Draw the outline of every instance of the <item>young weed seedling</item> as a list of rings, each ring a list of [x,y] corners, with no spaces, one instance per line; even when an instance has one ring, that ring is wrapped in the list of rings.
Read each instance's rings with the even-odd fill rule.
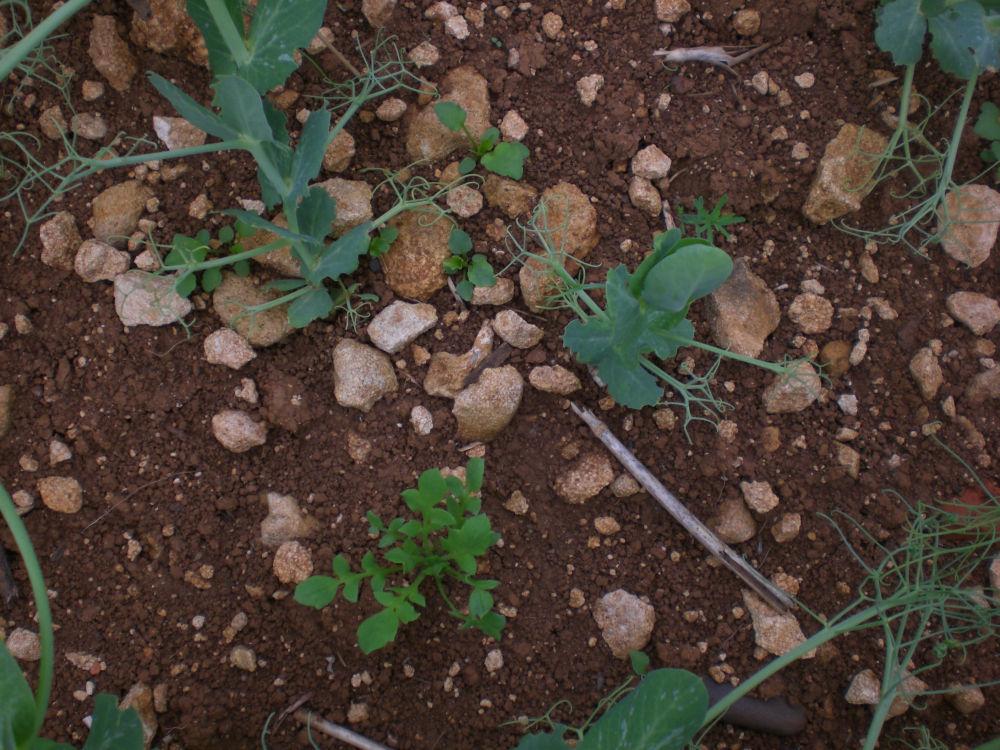
[[[708,693],[701,679],[688,671],[677,669],[660,669],[648,671],[649,658],[642,652],[631,652],[630,657],[633,669],[640,682],[633,687],[636,677],[632,675],[602,699],[581,726],[573,727],[553,721],[552,714],[562,705],[572,711],[572,704],[564,700],[557,703],[542,717],[523,722],[528,729],[546,724],[551,731],[526,735],[515,750],[569,750],[564,738],[568,734],[572,735],[577,750],[617,750],[622,747],[646,750],[683,750],[702,726],[708,707]]]
[[[623,264],[609,270],[604,284],[589,284],[570,275],[564,266],[569,254],[552,247],[543,203],[524,229],[522,239],[508,233],[519,261],[540,263],[557,289],[551,294],[552,306],[570,308],[578,317],[565,328],[563,342],[582,363],[592,365],[616,402],[633,409],[660,404],[664,396],[663,380],[681,400],[666,403],[684,408],[686,425],[693,420],[716,422],[720,413],[729,406],[715,397],[709,384],[722,357],[746,363],[783,376],[795,377],[802,362],[770,363],[697,341],[692,323],[686,318],[691,304],[713,292],[727,280],[734,266],[728,254],[699,238],[682,239],[680,230],[674,229],[654,237],[653,250],[631,274]],[[673,360],[681,347],[694,347],[717,355],[716,364],[700,377],[684,372],[689,380],[683,381],[664,370],[655,360]],[[603,289],[604,308],[589,295],[589,290]],[[534,253],[528,247],[535,242],[543,249]]]
[[[184,269],[192,267],[198,267],[206,261],[210,254],[226,261],[237,275],[244,277],[250,275],[250,264],[248,259],[230,261],[229,256],[242,254],[244,250],[237,238],[244,239],[254,234],[253,229],[238,219],[234,224],[221,227],[213,241],[208,230],[203,229],[193,237],[178,234],[174,236],[169,251],[162,262],[163,267]],[[207,293],[212,292],[222,282],[222,265],[209,266],[199,273],[194,271],[181,271],[175,283],[175,289],[179,295],[187,297],[198,288]]]
[[[363,556],[359,570],[355,572],[342,554],[333,559],[333,576],[314,575],[297,585],[294,596],[299,603],[321,609],[332,603],[339,592],[349,603],[357,603],[363,583],[367,580],[375,599],[382,609],[362,622],[357,631],[358,646],[367,654],[382,648],[396,639],[399,625],[414,622],[427,602],[420,588],[430,579],[452,615],[460,621],[463,628],[474,627],[498,641],[506,619],[493,610],[494,599],[490,591],[499,586],[499,581],[475,578],[477,562],[498,539],[481,507],[479,495],[483,480],[484,461],[474,458],[467,465],[465,483],[453,476],[444,477],[438,469],[429,469],[419,476],[417,488],[404,490],[402,497],[407,507],[416,516],[409,519],[398,517],[386,524],[373,511],[367,514],[371,533],[380,536],[381,559],[371,550]],[[449,580],[471,588],[466,612],[455,605],[446,588]]]
[[[34,696],[20,668],[4,643],[0,640],[0,748],[7,750],[73,750],[71,745],[50,741],[38,736],[45,718],[51,693],[54,657],[54,641],[51,611],[42,571],[26,528],[5,488],[0,485],[0,512],[14,539],[28,575],[35,605],[39,632],[40,652],[37,687]],[[141,750],[144,746],[142,725],[135,710],[120,711],[114,696],[103,693],[96,696],[90,732],[82,750]]]
[[[704,239],[710,244],[714,244],[714,234],[717,230],[725,239],[730,239],[732,235],[727,231],[726,227],[744,222],[746,218],[733,214],[722,214],[722,210],[726,204],[728,199],[727,195],[723,194],[710,211],[705,209],[704,198],[699,196],[695,199],[693,209],[694,213],[687,213],[681,214],[680,218],[683,225],[692,227],[694,236]]]
[[[471,301],[475,287],[493,287],[496,283],[496,278],[494,270],[486,257],[479,253],[469,256],[473,246],[471,237],[457,226],[452,229],[448,245],[452,255],[443,262],[443,268],[448,275],[464,274],[464,276],[456,285],[456,293],[467,302]]]
[[[459,165],[459,173],[464,175],[472,172],[478,163],[490,172],[517,180],[523,178],[523,165],[530,153],[527,147],[519,142],[500,141],[500,131],[494,127],[487,129],[480,138],[475,137],[466,124],[467,114],[461,106],[453,102],[443,101],[435,104],[435,112],[438,119],[446,128],[455,133],[463,132],[469,142],[471,155],[462,159]]]

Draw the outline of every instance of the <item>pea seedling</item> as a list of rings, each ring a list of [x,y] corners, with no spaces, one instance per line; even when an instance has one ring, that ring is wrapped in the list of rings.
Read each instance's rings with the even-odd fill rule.
[[[449,237],[449,250],[453,254],[443,262],[443,268],[448,275],[455,275],[464,272],[465,277],[456,284],[456,291],[461,298],[466,301],[471,301],[475,287],[493,287],[496,283],[496,278],[494,270],[486,257],[479,253],[469,256],[473,246],[471,237],[458,227],[454,227]]]
[[[39,737],[51,694],[54,657],[54,638],[51,611],[42,571],[26,528],[5,488],[0,485],[0,514],[8,526],[23,560],[31,586],[38,622],[40,649],[38,683],[34,696],[17,663],[4,643],[0,640],[0,747],[11,750],[72,750],[72,745],[54,742]],[[142,725],[134,709],[119,711],[114,695],[103,693],[96,696],[90,732],[82,750],[141,750],[144,746]]]
[[[620,748],[641,748],[645,750],[683,750],[702,726],[708,707],[708,693],[701,679],[688,671],[677,669],[660,669],[648,671],[648,656],[641,652],[631,652],[632,669],[641,681],[633,687],[636,677],[632,675],[602,699],[581,726],[573,727],[553,721],[552,714],[561,706],[573,707],[567,700],[559,701],[542,717],[525,722],[527,729],[546,724],[551,731],[526,735],[517,746],[516,750],[569,750],[564,736],[572,734],[577,750],[616,750]]]
[[[478,162],[490,172],[517,180],[523,178],[523,165],[530,153],[527,147],[519,142],[500,141],[500,131],[494,127],[488,128],[479,139],[466,126],[467,113],[460,105],[449,101],[435,103],[435,113],[439,121],[450,131],[464,133],[469,142],[471,155],[462,159],[459,165],[459,173],[464,175],[472,172]]]
[[[489,518],[481,510],[480,492],[484,471],[484,460],[475,458],[467,464],[465,483],[453,476],[444,477],[438,469],[429,469],[419,476],[417,488],[404,490],[402,497],[407,507],[418,516],[407,520],[399,516],[387,524],[372,511],[367,514],[371,533],[379,535],[379,549],[386,550],[379,559],[373,551],[365,552],[358,572],[353,571],[347,559],[339,553],[333,560],[333,576],[312,576],[297,585],[294,597],[300,603],[320,610],[332,603],[339,592],[350,603],[358,603],[362,584],[367,580],[374,596],[382,609],[362,622],[357,631],[358,646],[367,654],[380,649],[396,639],[399,626],[416,620],[427,603],[420,587],[430,578],[453,618],[460,620],[462,628],[473,627],[498,640],[506,619],[493,610],[494,599],[490,591],[499,586],[499,581],[475,578],[478,560],[501,537],[491,529]],[[471,588],[466,612],[456,606],[444,584],[449,579]]]
[[[565,268],[568,253],[552,247],[543,203],[525,228],[523,238],[508,235],[521,261],[536,261],[545,269],[556,288],[550,298],[554,307],[570,308],[578,317],[565,328],[563,342],[581,362],[593,366],[616,402],[633,409],[660,404],[664,395],[663,380],[681,400],[665,403],[684,407],[686,425],[693,420],[716,422],[721,411],[730,407],[712,394],[710,382],[722,357],[753,365],[783,376],[794,376],[799,362],[773,363],[745,356],[694,339],[694,327],[687,317],[691,303],[710,294],[727,280],[734,264],[727,254],[704,240],[692,238],[684,239],[676,228],[654,237],[653,250],[631,274],[623,264],[609,271],[604,284],[589,284],[570,275]],[[695,347],[715,354],[718,359],[708,373],[682,381],[665,370],[652,359],[673,360],[681,347]],[[590,296],[589,291],[602,288],[605,304],[603,308]],[[531,241],[541,245],[542,253],[529,251]]]
[[[695,236],[706,240],[709,244],[713,244],[715,231],[719,231],[722,236],[729,240],[732,236],[725,227],[745,222],[745,217],[733,214],[722,214],[722,210],[727,202],[728,198],[724,193],[711,210],[706,210],[703,197],[699,196],[695,199],[693,208],[694,212],[681,214],[680,218],[683,225],[692,227]]]

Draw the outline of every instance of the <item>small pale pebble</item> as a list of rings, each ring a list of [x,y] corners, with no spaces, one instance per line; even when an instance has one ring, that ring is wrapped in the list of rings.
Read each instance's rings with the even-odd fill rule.
[[[603,88],[605,80],[603,75],[599,74],[590,74],[579,79],[576,84],[576,88],[579,95],[580,99],[584,106],[589,107],[593,105],[596,100],[598,92]]]
[[[90,102],[100,98],[104,94],[105,90],[104,84],[100,81],[86,80],[81,83],[81,95],[85,101]]]
[[[856,395],[852,394],[842,394],[837,399],[837,404],[843,413],[853,417],[858,414],[858,399]]]
[[[468,38],[470,34],[468,23],[463,16],[454,16],[445,20],[445,29],[447,33],[459,40],[463,40]]]
[[[769,91],[771,80],[767,71],[760,71],[751,78],[751,85],[758,94],[767,95]]]
[[[54,438],[50,443],[49,448],[49,462],[50,466],[54,466],[62,462],[68,461],[72,459],[72,453],[69,447],[63,442]]]
[[[867,354],[868,348],[868,344],[870,340],[870,332],[867,328],[863,328],[858,333],[858,339],[851,351],[849,358],[849,362],[852,367],[860,364],[864,359]]]
[[[391,97],[381,102],[375,112],[377,118],[384,122],[394,122],[402,118],[406,111],[407,107],[406,102],[397,97]]]
[[[771,528],[771,532],[776,541],[780,543],[786,543],[796,538],[800,532],[801,526],[801,515],[798,513],[785,513],[781,517]]]
[[[668,431],[675,429],[677,418],[673,411],[668,408],[662,408],[654,411],[653,416],[654,422],[659,430]]]
[[[778,506],[779,500],[769,483],[765,481],[740,481],[740,488],[747,505],[756,512],[761,514],[769,512]]]
[[[279,546],[274,555],[272,566],[273,572],[280,582],[287,584],[296,584],[308,578],[313,573],[313,563],[310,551],[298,541],[286,541]]]
[[[191,202],[188,208],[188,216],[199,220],[203,220],[213,208],[213,204],[205,193],[201,193]]]
[[[805,72],[801,74],[793,77],[795,82],[801,89],[811,89],[815,84],[816,80],[814,74],[810,72]]]
[[[252,404],[258,404],[258,393],[256,384],[251,378],[243,378],[239,387],[234,389],[234,395],[238,398]]]
[[[605,536],[616,534],[622,529],[620,525],[612,516],[601,516],[594,519],[594,526],[598,533]]]
[[[408,58],[419,68],[428,67],[436,64],[440,58],[440,53],[436,46],[426,41],[419,44],[408,53]]]
[[[557,39],[564,26],[563,18],[559,14],[552,12],[546,12],[543,17],[541,23],[543,32],[545,36],[552,40]]]
[[[8,650],[13,657],[20,661],[39,661],[40,657],[40,641],[39,637],[36,633],[23,628],[16,628],[7,635],[5,643]]]
[[[499,128],[504,138],[514,141],[521,141],[528,134],[529,130],[528,125],[516,110],[511,110],[506,113],[501,121]]]
[[[794,160],[801,161],[809,158],[810,154],[808,146],[802,142],[796,142],[793,146],[791,152],[791,156]]]
[[[410,422],[415,434],[424,436],[430,434],[434,426],[432,413],[423,405],[418,405],[413,407],[410,414]]]
[[[516,515],[524,515],[529,511],[529,506],[526,496],[519,490],[515,490],[504,503],[504,508]]]
[[[504,662],[503,655],[500,649],[492,649],[487,655],[484,661],[484,665],[488,673],[493,674],[503,668]]]
[[[625,472],[621,474],[611,483],[610,488],[613,495],[619,498],[629,497],[642,491],[642,487],[631,474]]]
[[[581,608],[585,603],[586,599],[583,591],[578,588],[572,588],[569,593],[568,600],[569,606],[576,609]]]
[[[879,271],[871,255],[867,253],[863,253],[859,260],[859,269],[863,278],[870,284],[877,284],[880,279]]]
[[[256,354],[245,338],[235,331],[229,328],[220,328],[207,336],[203,343],[204,354],[207,362],[226,366],[234,370],[238,370],[256,357]]]
[[[232,666],[243,671],[252,672],[256,671],[257,667],[257,660],[256,655],[253,650],[245,646],[236,646],[231,651],[229,655],[229,661]]]

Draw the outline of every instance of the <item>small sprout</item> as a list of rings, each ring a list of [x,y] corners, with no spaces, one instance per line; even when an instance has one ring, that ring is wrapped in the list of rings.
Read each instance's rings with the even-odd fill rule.
[[[705,209],[704,198],[700,196],[695,199],[693,209],[695,213],[685,213],[680,216],[682,224],[692,227],[694,235],[706,240],[710,244],[714,242],[714,234],[716,230],[727,239],[731,238],[731,234],[726,230],[726,226],[743,223],[746,218],[733,214],[722,214],[722,210],[728,201],[728,197],[724,193],[710,211]]]
[[[389,249],[398,236],[399,232],[397,228],[392,226],[386,226],[379,231],[371,240],[369,245],[368,254],[371,258],[378,258],[385,254]]]
[[[500,538],[481,509],[480,492],[484,473],[484,460],[475,458],[467,464],[465,483],[453,476],[444,477],[438,469],[429,469],[421,474],[416,488],[404,490],[401,497],[414,516],[409,519],[398,517],[386,523],[372,511],[367,514],[371,533],[379,536],[380,557],[371,551],[366,552],[356,572],[345,557],[338,554],[333,561],[333,576],[314,575],[298,584],[294,596],[299,603],[319,609],[330,605],[339,593],[350,603],[358,603],[362,585],[367,581],[381,609],[363,621],[357,631],[358,646],[366,653],[371,653],[394,641],[400,625],[416,621],[427,602],[420,588],[426,580],[432,581],[451,615],[460,621],[463,628],[475,628],[498,641],[506,619],[493,610],[494,598],[491,592],[500,581],[476,578],[477,562]],[[456,606],[446,585],[453,581],[471,588],[465,608]]]
[[[485,255],[476,253],[468,257],[473,247],[472,238],[457,226],[452,229],[449,239],[449,249],[452,255],[443,261],[443,267],[446,274],[453,275],[465,272],[465,278],[456,283],[456,291],[461,298],[466,301],[471,301],[475,287],[493,287],[496,283],[495,272]]]
[[[465,175],[471,173],[478,163],[488,170],[496,174],[518,180],[522,179],[524,162],[530,154],[528,148],[519,142],[500,141],[501,133],[496,127],[489,127],[480,138],[476,138],[466,125],[467,114],[463,108],[454,102],[444,101],[435,104],[435,113],[439,121],[452,132],[463,132],[468,140],[471,154],[460,161],[459,168],[460,174]]]

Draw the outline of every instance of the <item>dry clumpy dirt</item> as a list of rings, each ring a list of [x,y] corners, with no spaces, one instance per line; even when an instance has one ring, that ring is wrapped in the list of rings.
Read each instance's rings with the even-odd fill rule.
[[[0,382],[14,387],[12,427],[0,444],[0,476],[9,490],[36,493],[40,477],[72,476],[84,487],[82,510],[58,514],[38,503],[25,517],[51,590],[58,652],[48,736],[80,742],[92,703],[85,686],[122,695],[139,681],[158,688],[160,747],[253,748],[267,718],[308,693],[312,710],[392,746],[410,749],[510,748],[520,731],[500,724],[568,697],[577,710],[563,720],[578,721],[629,669],[602,642],[590,607],[620,587],[646,599],[657,615],[649,648],[655,664],[743,678],[755,671],[754,634],[736,578],[707,562],[705,553],[643,493],[619,499],[608,489],[578,506],[557,497],[552,486],[577,453],[600,450],[562,398],[527,387],[514,421],[488,447],[484,507],[504,539],[484,563],[508,614],[499,670],[489,638],[460,630],[435,600],[390,648],[366,658],[355,646],[354,630],[375,603],[337,604],[320,613],[298,606],[272,571],[273,549],[260,541],[267,491],[294,496],[318,527],[304,542],[319,573],[339,551],[357,561],[369,544],[364,512],[399,513],[398,495],[425,467],[465,465],[448,401],[429,397],[419,385],[426,371],[404,349],[398,389],[365,414],[335,403],[331,369],[333,347],[345,333],[343,320],[311,325],[235,371],[205,362],[201,342],[220,325],[210,306],[197,301],[192,327],[122,329],[109,283],[90,284],[41,263],[36,229],[21,256],[0,258]],[[635,266],[663,223],[629,204],[627,162],[643,146],[655,144],[673,159],[674,178],[664,196],[676,208],[727,193],[732,209],[748,218],[724,247],[774,289],[784,315],[763,350],[770,360],[810,350],[786,312],[805,279],[818,280],[835,309],[832,327],[812,337],[816,345],[857,338],[868,297],[883,297],[899,317],[871,319],[868,357],[829,383],[829,397],[798,413],[768,415],[761,404],[765,373],[724,362],[716,386],[734,406],[727,428],[659,429],[650,409],[635,413],[613,405],[559,345],[565,315],[531,316],[517,298],[512,306],[546,331],[542,344],[506,360],[526,377],[534,364],[565,365],[585,383],[577,399],[593,408],[698,516],[707,520],[748,481],[769,481],[780,502],[775,510],[754,516],[757,532],[737,549],[769,576],[782,572],[799,580],[799,596],[813,611],[832,615],[850,600],[861,573],[821,514],[842,509],[885,540],[899,539],[905,510],[884,488],[923,498],[956,496],[970,479],[922,433],[923,424],[942,418],[940,435],[992,477],[1000,427],[991,403],[969,409],[961,399],[985,347],[963,325],[943,325],[947,296],[958,290],[998,295],[998,259],[969,271],[938,252],[927,262],[888,245],[872,256],[880,275],[875,284],[859,276],[863,242],[805,220],[800,210],[822,150],[844,121],[879,127],[879,112],[897,93],[869,88],[875,69],[892,67],[872,44],[873,1],[806,0],[792,11],[778,0],[698,0],[665,36],[649,0],[564,1],[485,6],[460,2],[471,33],[461,42],[423,14],[428,2],[399,2],[386,26],[406,50],[428,40],[440,50],[440,62],[421,71],[432,81],[458,65],[470,65],[488,79],[494,122],[514,108],[529,125],[526,182],[541,190],[565,179],[579,186],[596,207],[600,240],[588,262]],[[805,733],[786,740],[720,726],[705,741],[711,748],[839,748],[856,746],[868,726],[870,708],[846,704],[842,694],[861,668],[881,669],[874,633],[849,638],[780,674],[758,692],[785,695],[808,711]],[[132,12],[126,4],[100,0],[73,21],[53,49],[72,68],[76,111],[100,111],[112,132],[152,137],[152,115],[174,115],[140,74],[123,93],[109,85],[97,101],[83,102],[80,82],[103,80],[86,53],[94,13],[113,17],[126,39]],[[219,209],[258,195],[253,166],[243,155],[199,156],[175,183],[154,186],[158,239],[202,228],[187,207],[202,192]],[[973,746],[996,734],[1000,689],[987,688],[985,709],[965,716],[940,697],[886,726],[887,738],[921,722],[950,747]],[[732,76],[700,64],[667,71],[650,54],[660,46],[775,42]],[[360,166],[405,165],[403,123],[351,123],[358,150],[348,177],[367,180]],[[273,420],[264,446],[236,455],[212,437],[211,418],[226,408]],[[182,57],[128,43],[140,71],[160,71],[205,100],[208,73]],[[964,662],[923,676],[934,687],[996,679],[999,656],[989,644]],[[472,307],[470,317],[417,340],[431,351],[465,352],[494,307]],[[3,128],[37,132],[39,113],[59,99],[50,89],[28,87],[3,117]],[[933,338],[941,341],[943,386],[926,402],[908,370],[909,361]],[[325,22],[346,52],[352,31],[365,43],[375,35],[356,3],[330,4]],[[126,175],[101,173],[57,205],[85,225],[94,196]],[[507,218],[490,208],[461,224],[503,266],[493,222]],[[0,609],[4,631],[35,626],[25,596]],[[839,462],[835,437],[844,427],[856,431],[857,477]],[[918,90],[940,101],[954,84],[928,67],[917,75]],[[760,31],[750,38],[736,36],[731,15],[745,7],[761,12]],[[785,513],[801,513],[802,530],[791,542],[776,543],[770,529]],[[302,747],[305,738],[290,718],[272,731],[271,748]],[[290,386],[308,401],[305,423],[278,419]],[[322,80],[308,63],[287,84],[304,97],[322,90]],[[875,192],[857,217],[871,225],[883,219],[892,197]],[[10,204],[0,230],[0,248],[13,248],[23,226]],[[581,104],[575,81],[596,73],[605,78],[592,107]],[[764,69],[791,97],[757,94],[748,80]],[[435,429],[423,437],[409,427],[410,412],[418,404],[430,409]],[[93,654],[107,665],[98,675],[82,671],[64,657],[69,652]],[[960,179],[979,172],[972,132],[958,162]],[[387,306],[394,295],[370,269],[357,278]],[[235,397],[244,377],[261,386],[260,408]],[[561,14],[564,26],[554,40],[541,31],[544,12]],[[372,444],[361,463],[347,453],[351,431]],[[253,649],[254,672],[230,663],[234,646]],[[72,450],[70,460],[49,466],[50,443],[57,438]],[[998,98],[996,76],[984,76],[976,102]],[[503,504],[517,490],[528,500],[527,514],[513,514]],[[430,300],[442,316],[457,306],[445,289]],[[952,396],[966,422],[942,415],[940,402]],[[593,521],[608,515],[621,529],[599,537]],[[858,397],[856,416],[837,406],[844,393]],[[331,54],[316,59],[334,77],[343,75]],[[793,80],[808,71],[816,82],[806,89]],[[15,561],[15,577],[26,594],[25,572]],[[53,142],[43,138],[45,159],[55,157]],[[36,16],[49,13],[48,3],[32,2]],[[806,634],[818,626],[799,613]],[[702,337],[709,326],[693,311]]]

